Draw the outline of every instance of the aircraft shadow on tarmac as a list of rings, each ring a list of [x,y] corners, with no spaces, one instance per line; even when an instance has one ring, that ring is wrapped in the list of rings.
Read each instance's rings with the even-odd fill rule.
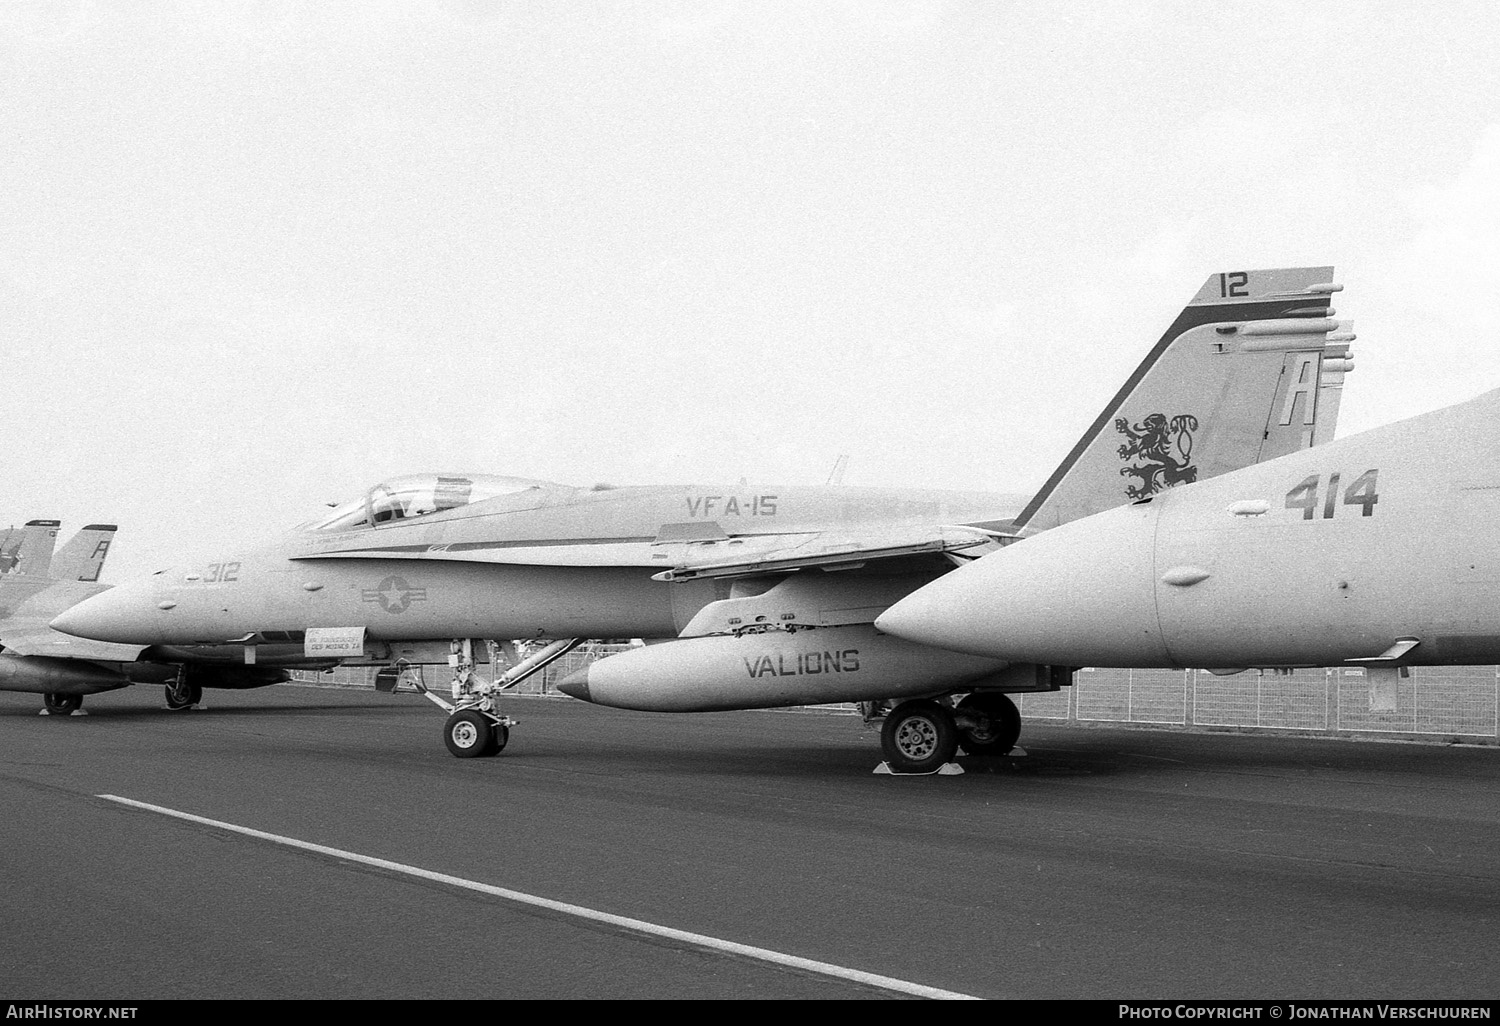
[[[351,710],[350,705],[334,704],[261,705],[253,707],[220,706],[206,703],[203,708],[172,710],[162,706],[111,706],[101,703],[89,706],[84,717],[62,717],[71,721],[78,719],[114,721],[154,720],[241,719],[269,718],[273,719],[307,716],[347,716]],[[394,707],[371,706],[358,708],[361,717],[392,717],[409,715],[410,710]],[[18,705],[0,707],[0,718],[29,719],[39,717],[39,709]]]
[[[1123,728],[1068,727],[1055,730],[1046,740],[1020,746],[1023,754],[999,757],[956,757],[966,776],[1013,777],[1104,777],[1146,779],[1205,774],[1278,778],[1378,774],[1395,784],[1408,777],[1421,786],[1443,777],[1468,778],[1475,774],[1500,776],[1500,752],[1490,746],[1461,746],[1439,743],[1390,743],[1382,739],[1334,738],[1210,731],[1165,731]],[[702,772],[738,776],[795,776],[826,780],[831,775],[870,775],[879,759],[879,750],[839,745],[822,748],[817,742],[746,747],[743,743],[671,745],[638,739],[634,743],[581,748],[548,740],[502,754],[500,760],[572,760],[583,755],[618,765],[621,773],[648,768],[672,772]],[[895,779],[908,781],[926,779],[953,785],[964,778],[911,775]],[[860,737],[857,727],[849,737]]]

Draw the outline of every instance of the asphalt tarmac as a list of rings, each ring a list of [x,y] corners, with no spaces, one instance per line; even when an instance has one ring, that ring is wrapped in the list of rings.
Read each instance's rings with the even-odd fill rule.
[[[852,716],[788,711],[669,715],[621,712],[566,700],[510,699],[506,710],[521,721],[499,758],[456,760],[442,747],[442,714],[417,695],[281,686],[250,692],[208,692],[203,710],[168,713],[155,686],[87,698],[84,717],[38,717],[39,695],[0,695],[0,999],[117,1000],[164,998],[897,998],[939,991],[988,998],[1492,999],[1500,989],[1500,748],[1027,724],[1024,757],[967,762],[964,776],[877,777],[878,733]]]

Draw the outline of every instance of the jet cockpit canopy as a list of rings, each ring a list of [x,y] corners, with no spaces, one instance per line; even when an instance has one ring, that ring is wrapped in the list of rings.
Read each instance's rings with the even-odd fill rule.
[[[324,516],[302,526],[304,531],[340,531],[381,525],[454,509],[484,500],[544,488],[547,482],[523,478],[487,475],[414,474],[393,478],[375,485],[360,497],[338,504]]]

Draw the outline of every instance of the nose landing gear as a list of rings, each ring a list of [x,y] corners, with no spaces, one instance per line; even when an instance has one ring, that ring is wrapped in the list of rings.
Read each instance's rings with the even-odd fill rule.
[[[165,700],[169,710],[182,710],[198,705],[202,698],[202,687],[189,679],[188,667],[184,663],[176,676],[165,685]]]
[[[44,714],[55,715],[69,715],[80,710],[82,705],[82,696],[75,694],[66,694],[55,692],[48,692],[43,694]]]
[[[453,702],[446,701],[426,688],[418,678],[412,682],[422,694],[449,714],[444,729],[444,742],[451,755],[460,758],[496,756],[508,743],[509,729],[519,722],[497,711],[497,694],[518,684],[582,643],[583,638],[567,639],[556,641],[509,669],[492,683],[477,674],[472,638],[451,641],[449,661],[454,673],[452,691]]]

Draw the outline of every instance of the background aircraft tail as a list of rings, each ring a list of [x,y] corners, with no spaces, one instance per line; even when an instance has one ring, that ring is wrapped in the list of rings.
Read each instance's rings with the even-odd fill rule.
[[[0,533],[0,573],[32,577],[46,577],[49,571],[60,521],[56,520],[31,520],[20,528],[12,527]]]
[[[51,568],[51,575],[58,580],[97,582],[117,529],[117,525],[91,524],[78,531],[54,557]]]
[[[1173,485],[1203,480],[1333,438],[1344,374],[1351,369],[1349,323],[1335,321],[1330,296],[1343,287],[1332,283],[1332,267],[1230,272],[1212,275],[1015,521],[1016,528],[1045,529],[1154,494]]]

